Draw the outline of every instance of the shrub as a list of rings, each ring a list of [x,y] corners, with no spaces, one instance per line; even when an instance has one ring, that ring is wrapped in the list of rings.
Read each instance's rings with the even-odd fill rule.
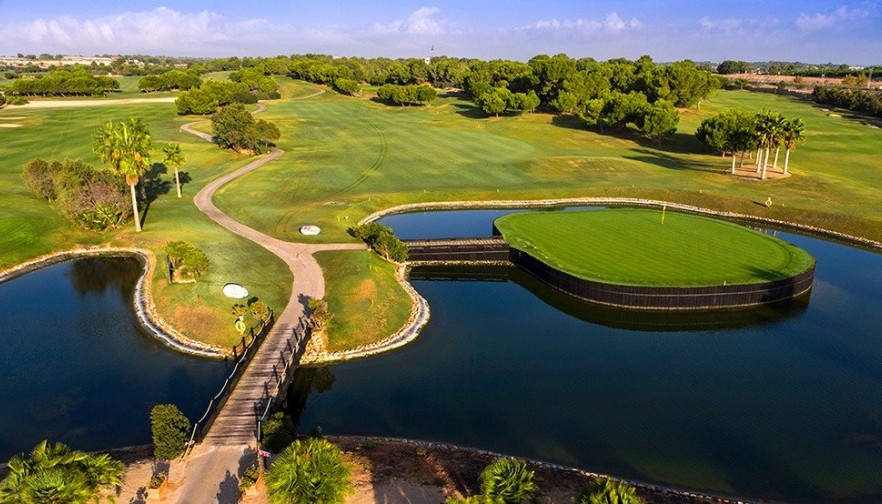
[[[171,460],[183,454],[190,430],[190,422],[184,414],[173,404],[160,404],[153,407],[150,414],[152,437],[154,448],[154,456],[161,460]]]
[[[314,298],[310,298],[307,304],[308,308],[312,310],[311,317],[316,326],[316,328],[320,330],[326,327],[334,315],[329,310],[327,302],[322,299]]]
[[[585,489],[572,499],[574,504],[646,504],[645,500],[636,494],[636,489],[623,481],[614,481],[604,478],[599,480],[593,485]]]
[[[530,501],[536,491],[536,486],[533,481],[534,473],[526,468],[526,463],[510,457],[498,458],[489,464],[482,472],[480,476],[482,495],[495,502],[507,504],[518,504],[524,501]]]
[[[295,426],[290,418],[282,412],[278,412],[270,416],[262,430],[262,437],[261,442],[266,449],[272,453],[278,453],[293,442],[295,439]]]
[[[11,105],[25,105],[29,103],[29,100],[23,96],[12,96],[8,98],[8,103]]]
[[[260,474],[259,470],[257,466],[250,466],[244,471],[238,486],[240,493],[243,493],[255,485]]]
[[[360,87],[357,81],[350,79],[343,78],[339,78],[334,81],[333,85],[334,89],[341,93],[350,95],[354,95],[359,92]]]
[[[72,221],[87,229],[100,231],[117,228],[128,220],[132,214],[124,184],[107,171],[96,169],[81,161],[50,162],[37,158],[25,164],[22,176],[26,184],[38,197],[56,201],[58,209]]]
[[[209,261],[206,255],[202,250],[191,244],[181,241],[168,242],[164,249],[170,263],[175,271],[175,274],[183,278],[196,280],[207,271],[209,265]]]
[[[371,222],[351,228],[350,232],[353,236],[364,241],[387,261],[403,262],[407,260],[408,251],[406,245],[399,238],[395,236],[391,228],[376,222]]]
[[[351,493],[352,489],[349,479],[349,469],[343,462],[340,449],[323,439],[310,438],[296,441],[284,450],[266,474],[266,481],[271,502],[278,504],[308,503],[313,504],[341,504],[346,494]]]

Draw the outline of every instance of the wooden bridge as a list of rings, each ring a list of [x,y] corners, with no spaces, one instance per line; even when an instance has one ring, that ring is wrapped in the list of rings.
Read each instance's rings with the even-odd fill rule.
[[[484,238],[463,238],[420,240],[405,240],[408,250],[408,261],[415,263],[431,263],[464,262],[476,263],[485,262],[500,262],[509,261],[510,248],[507,242],[501,237],[488,237]]]

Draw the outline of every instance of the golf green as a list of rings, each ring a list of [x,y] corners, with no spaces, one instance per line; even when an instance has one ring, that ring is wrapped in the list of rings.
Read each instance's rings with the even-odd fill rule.
[[[699,287],[764,283],[793,277],[809,270],[815,262],[809,253],[772,236],[733,223],[695,215],[650,209],[609,209],[600,211],[540,212],[507,215],[496,220],[495,226],[511,246],[558,270],[582,279],[617,285],[664,287]]]

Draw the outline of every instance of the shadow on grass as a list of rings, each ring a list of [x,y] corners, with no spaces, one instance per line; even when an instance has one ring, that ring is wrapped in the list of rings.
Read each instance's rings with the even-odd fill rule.
[[[143,175],[140,185],[141,198],[144,203],[144,208],[141,217],[141,225],[145,225],[150,208],[152,204],[159,196],[167,194],[173,188],[173,181],[161,178],[168,173],[168,169],[164,163],[153,163],[150,169]]]
[[[709,166],[705,164],[690,161],[655,150],[643,149],[632,149],[635,154],[621,156],[625,159],[653,165],[672,170],[697,171],[709,173],[722,174],[726,174],[726,166],[722,166],[718,168]]]
[[[466,103],[454,103],[453,107],[457,109],[456,114],[460,115],[467,118],[474,119],[484,119],[488,117],[486,113],[474,104]]]

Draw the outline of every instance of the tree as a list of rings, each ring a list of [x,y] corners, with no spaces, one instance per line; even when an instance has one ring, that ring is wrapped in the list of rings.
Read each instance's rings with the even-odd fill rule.
[[[660,99],[646,108],[642,112],[638,117],[636,123],[639,130],[642,134],[660,144],[664,137],[676,132],[679,121],[679,113],[670,102]]]
[[[296,427],[290,417],[283,412],[279,411],[270,416],[261,430],[262,436],[261,443],[266,449],[272,453],[278,453],[295,441],[295,431]]]
[[[269,146],[281,136],[278,129],[273,123],[263,120],[256,120],[245,108],[243,104],[235,103],[222,108],[213,114],[211,119],[217,143],[223,148],[233,149],[241,153],[252,154],[260,154],[265,147]]]
[[[343,462],[340,449],[323,439],[310,438],[305,440],[298,440],[283,450],[266,474],[266,482],[270,499],[273,504],[295,504],[299,503],[322,504],[342,504],[347,493],[351,493],[352,489],[349,479],[350,468]]]
[[[481,489],[483,496],[494,502],[506,504],[518,504],[522,502],[531,500],[537,489],[533,481],[534,473],[526,468],[526,463],[510,457],[496,459],[487,466],[480,475]]]
[[[510,92],[504,88],[494,88],[477,97],[475,101],[478,106],[487,114],[497,116],[506,110],[508,103],[507,99]]]
[[[327,302],[319,298],[309,298],[307,305],[311,312],[311,318],[317,329],[321,330],[325,328],[333,317],[333,315],[330,311]]]
[[[350,79],[343,78],[339,78],[334,81],[334,87],[337,91],[351,95],[355,95],[359,91],[360,87],[357,81]]]
[[[151,147],[151,137],[146,126],[140,118],[132,118],[118,123],[110,121],[93,136],[93,150],[113,174],[124,177],[130,188],[132,208],[137,232],[142,231],[138,208],[135,187],[143,174],[147,171],[150,165],[149,154]]]
[[[747,62],[743,61],[726,60],[716,67],[719,74],[733,74],[746,73],[750,71],[750,66]]]
[[[705,119],[699,126],[695,134],[699,140],[724,156],[728,153],[732,153],[732,174],[735,174],[736,154],[740,152],[742,165],[745,151],[754,147],[755,129],[755,116],[742,109],[733,108]]]
[[[390,227],[375,222],[371,222],[357,226],[351,230],[353,236],[364,241],[370,246],[387,261],[403,262],[407,260],[407,256],[408,252],[407,247],[394,233]]]
[[[51,444],[44,440],[33,449],[29,457],[18,455],[12,458],[8,464],[9,473],[0,484],[0,502],[31,504],[84,504],[90,501],[99,502],[99,496],[102,490],[121,484],[121,478],[124,468],[122,463],[111,458],[106,454],[90,454],[73,450],[61,443]]]
[[[788,173],[789,159],[791,151],[795,149],[796,143],[803,138],[803,134],[806,126],[803,120],[799,118],[786,121],[783,128],[782,134],[784,145],[786,150],[783,171],[784,175]]]
[[[580,494],[573,498],[573,504],[646,504],[646,501],[638,495],[633,487],[622,481],[614,481],[604,478],[597,481],[594,485],[583,490]]]
[[[154,456],[161,460],[171,460],[184,453],[190,428],[190,421],[174,404],[160,404],[153,407],[150,414],[152,437],[154,448]]]
[[[171,166],[174,170],[177,193],[178,198],[182,197],[179,172],[179,168],[187,161],[178,143],[170,143],[164,145],[162,149],[165,155],[164,164],[167,166]]]
[[[771,147],[779,148],[780,144],[782,131],[785,120],[781,114],[765,111],[756,117],[756,130],[759,147],[764,156],[763,162],[758,164],[758,172],[761,167],[761,179],[765,179],[767,170]]]
[[[170,264],[177,275],[183,278],[196,280],[208,271],[209,261],[205,253],[197,247],[189,243],[181,241],[168,242],[164,249]]]

